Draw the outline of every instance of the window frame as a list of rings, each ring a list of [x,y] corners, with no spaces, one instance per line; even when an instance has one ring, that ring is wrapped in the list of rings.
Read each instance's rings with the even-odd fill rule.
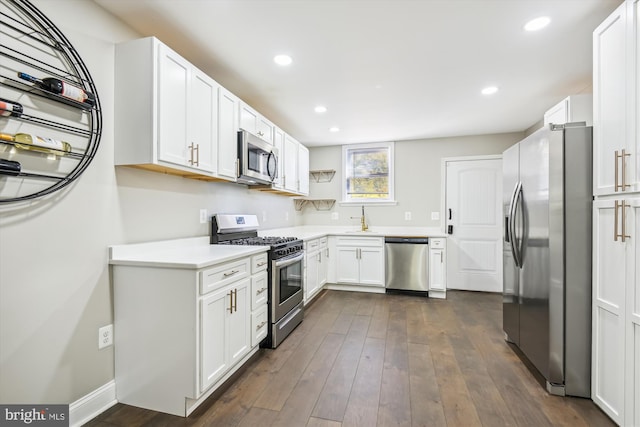
[[[342,200],[339,205],[396,205],[395,194],[395,182],[394,151],[395,146],[394,142],[379,142],[377,143],[369,143],[342,145]],[[357,150],[368,150],[370,149],[384,149],[388,150],[388,163],[389,197],[384,199],[350,198],[347,192],[347,159],[350,151]]]

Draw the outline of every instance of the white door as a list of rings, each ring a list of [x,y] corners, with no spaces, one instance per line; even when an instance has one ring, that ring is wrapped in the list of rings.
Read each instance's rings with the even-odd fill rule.
[[[502,162],[500,157],[493,158],[474,158],[445,161],[446,175],[445,204],[445,222],[448,230],[447,255],[447,288],[477,291],[502,292],[502,216],[501,212],[502,190]]]

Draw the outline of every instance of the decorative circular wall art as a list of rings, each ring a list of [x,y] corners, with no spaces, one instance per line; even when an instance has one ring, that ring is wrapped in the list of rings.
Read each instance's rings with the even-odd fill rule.
[[[102,117],[97,90],[88,70],[78,53],[60,30],[40,11],[27,0],[0,0],[0,204],[34,199],[58,191],[75,181],[90,164],[98,149],[101,135]]]

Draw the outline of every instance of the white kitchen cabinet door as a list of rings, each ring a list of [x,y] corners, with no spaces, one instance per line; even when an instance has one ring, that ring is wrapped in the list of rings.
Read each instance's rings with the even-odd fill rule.
[[[385,275],[384,272],[384,248],[362,247],[360,251],[359,267],[360,271],[359,278],[360,276],[359,283],[372,286],[384,286]]]
[[[336,268],[336,279],[337,283],[350,284],[355,284],[359,283],[360,274],[359,271],[359,260],[358,256],[359,252],[359,248],[355,247],[342,247],[338,246],[336,249],[336,259],[337,263]]]
[[[218,128],[217,98],[219,85],[205,74],[194,68],[191,83],[191,88],[188,136],[188,142],[191,147],[189,164],[198,169],[216,174],[217,164],[215,157],[217,150]]]
[[[446,238],[434,238],[429,240],[429,298],[446,298],[447,280]]]
[[[224,375],[229,366],[228,349],[227,317],[231,306],[231,291],[228,287],[216,292],[211,293],[201,300],[201,323],[200,330],[201,334],[200,391],[202,393]]]
[[[163,44],[158,44],[158,141],[159,151],[158,156],[159,160],[177,164],[182,166],[187,165],[187,143],[189,115],[189,93],[191,82],[191,64],[179,55]]]
[[[218,95],[218,176],[231,181],[236,181],[238,175],[237,167],[238,121],[238,112],[239,98],[224,88],[220,86]]]
[[[593,94],[580,94],[570,96],[564,99],[544,113],[543,120],[545,126],[551,124],[563,124],[573,122],[585,122],[587,126],[592,126],[593,122]]]
[[[329,249],[326,242],[326,237],[325,239],[325,243],[320,245],[319,256],[320,254],[319,260],[320,264],[318,274],[318,286],[321,287],[325,285],[328,281],[329,267]]]
[[[274,126],[274,146],[277,150],[278,154],[277,173],[276,179],[273,182],[273,187],[277,189],[283,189],[284,187],[284,147],[285,133],[280,129]]]
[[[319,252],[316,250],[310,252],[306,254],[306,278],[304,296],[305,294],[305,302],[311,299],[318,290],[319,286]]]
[[[640,161],[638,154],[639,139],[635,132],[637,117],[637,97],[633,97],[633,90],[639,81],[636,69],[638,58],[636,34],[633,24],[638,5],[637,1],[626,1],[593,32],[594,70],[593,76],[594,102],[594,127],[593,131],[594,155],[594,195],[602,195],[640,191],[638,182]]]
[[[267,142],[273,144],[274,132],[274,125],[267,119],[251,107],[243,102],[240,102],[239,111],[240,128],[249,132]]]
[[[289,191],[298,193],[299,178],[298,173],[298,151],[299,143],[289,135],[285,134],[284,147],[284,154],[283,158],[284,166],[284,188]]]
[[[309,192],[309,152],[308,148],[301,144],[300,144],[298,148],[298,179],[299,181],[298,192],[304,196],[308,196]]]
[[[592,366],[592,400],[619,425],[635,425],[632,421],[637,418],[638,382],[633,372],[638,372],[640,365],[636,364],[640,355],[637,338],[640,325],[640,303],[637,282],[637,259],[638,224],[640,212],[640,199],[614,199],[594,201],[593,261]],[[628,236],[623,242],[622,235]]]
[[[237,282],[232,286],[233,294],[233,312],[229,313],[228,320],[228,337],[227,341],[229,344],[229,365],[235,365],[251,349],[251,332],[250,328],[251,324],[249,291],[251,279],[247,278]]]

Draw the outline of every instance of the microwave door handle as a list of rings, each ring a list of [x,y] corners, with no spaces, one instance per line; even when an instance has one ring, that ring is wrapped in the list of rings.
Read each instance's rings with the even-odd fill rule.
[[[268,155],[267,162],[267,174],[272,181],[276,179],[277,177],[277,164],[278,160],[272,150]],[[270,161],[273,157],[274,170],[272,172],[270,169],[271,162]]]

